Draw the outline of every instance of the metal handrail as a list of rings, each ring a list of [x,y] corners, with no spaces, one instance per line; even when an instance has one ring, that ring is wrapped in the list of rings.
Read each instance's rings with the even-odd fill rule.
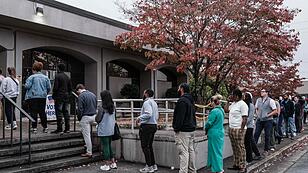
[[[76,132],[76,124],[77,116],[76,118],[77,114],[77,103],[78,95],[74,92],[73,91],[71,92],[74,97],[75,108],[73,109],[75,110],[74,117],[74,132]]]
[[[23,133],[22,126],[22,115],[29,119],[29,127],[28,134],[29,142],[28,140],[29,150],[28,155],[29,159],[29,163],[31,163],[31,133],[30,128],[31,130],[31,124],[32,122],[36,122],[27,112],[18,105],[9,97],[1,91],[0,90],[0,94],[20,111],[21,115],[20,116],[20,140],[19,147],[20,145],[19,151],[20,149],[20,155],[22,155],[22,131]],[[4,102],[4,106],[3,113],[4,111],[3,120],[3,139],[5,139],[5,119],[6,115],[5,110],[5,100]],[[11,116],[11,138],[10,136],[11,148],[13,145],[13,116]]]

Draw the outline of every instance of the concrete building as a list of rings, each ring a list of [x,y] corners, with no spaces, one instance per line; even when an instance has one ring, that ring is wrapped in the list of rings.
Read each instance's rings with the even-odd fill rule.
[[[164,97],[165,93],[168,88],[175,87],[180,83],[187,80],[185,76],[176,73],[175,67],[164,65],[154,71],[144,69],[149,62],[142,53],[121,50],[115,46],[113,42],[118,34],[131,30],[128,25],[111,19],[52,0],[0,0],[0,68],[5,69],[10,66],[16,67],[18,75],[22,76],[22,83],[31,73],[31,66],[34,61],[40,61],[44,63],[44,73],[49,76],[52,81],[56,72],[56,67],[58,63],[62,62],[66,64],[67,68],[67,73],[71,76],[73,84],[84,83],[89,90],[98,93],[102,90],[107,89],[111,91],[115,98],[121,98],[119,92],[124,84],[136,84],[140,89],[140,97],[143,90],[147,88],[151,88],[155,90],[158,97]]]

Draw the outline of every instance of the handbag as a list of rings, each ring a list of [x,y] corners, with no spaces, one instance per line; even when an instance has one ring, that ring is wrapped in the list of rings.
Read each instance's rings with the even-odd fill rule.
[[[112,136],[112,141],[118,140],[122,137],[121,136],[118,124],[116,123],[115,122],[114,130],[114,134]]]
[[[114,130],[114,134],[112,136],[112,141],[119,140],[121,137],[121,135],[119,127],[117,123],[115,121]],[[115,111],[115,120],[116,118],[116,109]]]

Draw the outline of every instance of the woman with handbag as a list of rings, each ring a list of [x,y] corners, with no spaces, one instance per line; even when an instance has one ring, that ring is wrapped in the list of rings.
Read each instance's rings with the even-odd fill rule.
[[[16,77],[16,71],[14,67],[8,67],[7,69],[8,73],[8,77],[4,78],[1,85],[0,90],[3,93],[16,103],[17,96],[19,95],[19,82]],[[15,106],[6,98],[4,98],[4,102],[5,114],[7,118],[8,125],[4,128],[9,129],[13,128],[14,131],[17,127],[15,112]]]
[[[112,169],[117,169],[117,166],[114,158],[113,153],[111,146],[112,136],[114,135],[115,131],[115,108],[114,103],[112,99],[112,97],[109,91],[105,90],[100,93],[101,98],[102,102],[98,109],[98,113],[96,117],[96,121],[98,124],[97,131],[99,139],[100,138],[104,165],[99,168],[104,171],[109,171]]]

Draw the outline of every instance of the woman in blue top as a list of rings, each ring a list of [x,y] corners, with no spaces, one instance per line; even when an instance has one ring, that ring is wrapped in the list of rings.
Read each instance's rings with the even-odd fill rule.
[[[109,91],[105,90],[100,93],[101,98],[102,100],[102,104],[98,109],[98,115],[102,114],[102,119],[100,123],[98,125],[97,132],[99,137],[100,137],[103,159],[104,165],[99,168],[104,171],[109,171],[112,169],[116,169],[117,167],[115,160],[113,156],[113,152],[111,147],[112,135],[114,135],[115,117],[115,111],[114,103],[112,99],[112,97]]]
[[[223,127],[224,119],[224,111],[221,106],[222,95],[216,95],[211,98],[211,103],[214,108],[209,114],[207,123],[205,125],[205,129],[207,133],[208,137],[208,152],[207,167],[210,167],[212,172],[224,172],[223,167],[223,158],[224,136],[224,125]]]
[[[30,103],[29,104],[30,109],[30,113],[35,122],[32,122],[32,132],[36,133],[37,131],[37,122],[38,114],[39,114],[42,126],[43,126],[43,132],[46,133],[48,132],[47,123],[47,118],[45,110],[46,104],[46,100],[47,96],[51,89],[51,86],[49,78],[40,71],[43,69],[43,63],[39,62],[35,62],[32,67],[32,72],[33,74],[26,80],[25,87],[26,91],[25,100]]]

